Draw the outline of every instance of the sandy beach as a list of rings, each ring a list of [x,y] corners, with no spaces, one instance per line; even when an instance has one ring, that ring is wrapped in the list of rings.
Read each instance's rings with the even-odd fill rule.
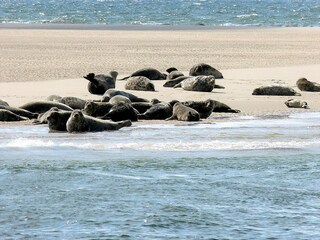
[[[243,115],[278,114],[287,113],[295,111],[320,111],[319,93],[300,92],[295,85],[296,81],[301,77],[306,77],[309,81],[320,82],[319,74],[320,64],[320,28],[258,28],[216,29],[212,28],[174,29],[167,28],[143,29],[70,29],[16,28],[12,25],[0,25],[0,47],[1,51],[0,62],[0,99],[6,100],[11,106],[19,106],[27,102],[35,100],[41,100],[52,94],[57,94],[63,96],[74,96],[86,99],[99,99],[99,96],[91,95],[87,90],[87,81],[81,77],[91,72],[97,73],[107,73],[111,70],[118,70],[120,78],[138,69],[146,67],[154,67],[161,71],[173,66],[186,74],[194,64],[202,62],[207,63],[221,71],[225,79],[219,79],[215,81],[226,89],[215,89],[210,93],[194,92],[162,87],[164,81],[154,81],[156,92],[128,91],[148,99],[157,98],[164,101],[176,100],[203,100],[210,98],[226,103],[231,107],[240,110]],[[291,109],[284,106],[284,101],[293,97],[255,96],[251,94],[255,87],[277,85],[293,87],[297,91],[301,93],[301,97],[294,97],[308,102],[310,109]],[[125,81],[117,81],[116,88],[124,90]]]

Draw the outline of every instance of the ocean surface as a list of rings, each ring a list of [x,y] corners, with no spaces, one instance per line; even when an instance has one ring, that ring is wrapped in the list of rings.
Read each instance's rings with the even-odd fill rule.
[[[301,113],[282,117],[236,117],[210,124],[135,124],[131,127],[112,132],[89,133],[83,134],[49,133],[47,125],[27,126],[0,125],[0,231],[1,239],[291,239],[320,239],[320,113]]]
[[[191,26],[198,25],[230,27],[249,26],[264,26],[268,27],[273,26],[281,27],[286,26],[320,26],[320,0],[170,0],[168,1],[158,0],[48,0],[0,0],[0,23],[44,23],[67,24],[86,24],[129,25],[182,25]]]

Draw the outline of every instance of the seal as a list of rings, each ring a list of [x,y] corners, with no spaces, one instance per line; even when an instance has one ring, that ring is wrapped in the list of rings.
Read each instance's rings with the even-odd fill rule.
[[[189,78],[193,78],[189,76],[181,76],[170,80],[168,80],[164,83],[163,87],[173,87],[178,84],[182,82],[184,80]]]
[[[102,95],[106,92],[105,91],[111,88],[115,88],[116,79],[118,75],[118,72],[114,71],[112,71],[108,74],[103,74],[95,75],[94,73],[90,73],[86,76],[82,76],[86,79],[89,80],[88,87],[88,91],[92,94],[98,95]]]
[[[109,101],[109,103],[113,104],[113,105],[118,103],[120,102],[124,102],[130,104],[131,104],[131,100],[127,97],[120,95],[116,95],[112,97]]]
[[[85,105],[86,101],[82,99],[75,97],[69,96],[71,97],[63,97],[59,99],[54,100],[54,101],[65,104],[66,105],[73,109],[83,109]]]
[[[1,99],[0,100],[0,105],[9,106],[9,104],[5,101]]]
[[[18,115],[8,110],[4,109],[0,109],[0,121],[4,122],[21,121],[29,120],[28,118]]]
[[[28,118],[29,119],[34,119],[38,117],[38,114],[36,113],[31,112],[27,110],[20,108],[3,105],[0,105],[0,109],[4,109],[9,111],[17,115]]]
[[[113,105],[114,104],[112,104],[108,102],[97,102],[90,101],[86,102],[86,103],[83,111],[86,115],[94,117],[99,117],[103,116],[109,112]]]
[[[147,77],[141,76],[135,76],[127,79],[127,81],[125,85],[125,89],[128,90],[149,91],[155,91],[155,88],[153,83]]]
[[[287,107],[292,108],[303,108],[307,109],[309,108],[307,102],[295,99],[290,99],[286,101],[285,104]]]
[[[169,81],[175,79],[178,77],[184,76],[184,74],[176,69],[177,68],[172,67],[167,69],[166,68],[166,72],[168,72],[168,74],[166,78],[168,82]]]
[[[104,131],[117,130],[123,127],[130,126],[132,125],[131,121],[129,120],[122,121],[117,123],[111,121],[98,119],[93,117],[84,115],[80,110],[74,110],[71,115],[66,124],[67,131],[70,133],[85,132],[93,132]]]
[[[120,103],[116,103],[107,114],[100,118],[101,119],[111,119],[112,121],[116,121],[116,122],[125,120],[138,121],[138,116],[139,112],[131,106],[131,104],[123,102],[118,102]]]
[[[156,69],[152,68],[143,68],[136,71],[129,76],[122,79],[120,80],[124,80],[129,78],[130,77],[138,76],[142,76],[146,77],[151,80],[162,80],[166,79],[166,74],[161,73],[161,72]]]
[[[169,120],[173,120],[175,119],[179,121],[199,121],[200,119],[200,115],[197,111],[192,108],[188,107],[184,105],[180,102],[176,102],[173,107],[173,111],[172,116],[166,119],[166,121]]]
[[[51,110],[48,114],[46,119],[47,119],[49,130],[51,132],[57,131],[61,131],[65,132],[67,131],[66,126],[66,124],[68,120],[71,115],[72,111],[58,110]]]
[[[43,113],[49,110],[53,107],[57,107],[58,109],[72,111],[73,109],[68,106],[64,104],[52,101],[33,101],[20,106],[20,108],[27,110],[33,113]]]
[[[152,105],[150,102],[134,102],[130,104],[140,113],[138,114],[142,114],[148,110]]]
[[[54,111],[59,111],[59,109],[55,107],[52,108],[47,111],[47,112],[39,114],[37,118],[38,119],[35,119],[32,123],[37,125],[40,124],[46,124],[48,123],[47,118],[53,110]]]
[[[296,85],[297,86],[299,90],[304,91],[316,92],[320,92],[320,84],[317,84],[319,83],[309,81],[305,78],[301,78],[297,80]]]
[[[182,104],[195,110],[199,113],[201,119],[202,118],[208,118],[211,114],[213,110],[215,102],[211,99],[208,99],[204,101],[187,101],[181,102]]]
[[[215,86],[215,80],[214,76],[195,76],[197,77],[189,78],[188,78],[179,83],[174,86],[174,88],[182,87],[184,90],[191,91],[210,92],[212,91]]]
[[[62,98],[60,95],[52,94],[54,95],[49,95],[46,99],[46,101],[56,101]]]
[[[172,115],[172,107],[170,103],[162,102],[156,99],[154,99],[151,101],[152,105],[145,113],[137,115],[139,119],[154,120],[164,120],[168,118]]]
[[[196,64],[190,69],[189,74],[191,76],[197,76],[202,75],[207,76],[211,75],[215,77],[217,79],[223,78],[223,76],[221,72],[209,65],[205,63],[198,63],[200,64]]]
[[[100,101],[103,102],[107,102],[114,96],[119,95],[124,96],[130,99],[131,102],[150,102],[146,99],[140,98],[136,96],[135,95],[124,91],[113,89],[108,89],[104,94],[101,99]]]
[[[278,86],[264,86],[257,88],[253,91],[252,95],[262,95],[279,96],[301,96],[301,94],[296,92],[294,89],[288,87]]]

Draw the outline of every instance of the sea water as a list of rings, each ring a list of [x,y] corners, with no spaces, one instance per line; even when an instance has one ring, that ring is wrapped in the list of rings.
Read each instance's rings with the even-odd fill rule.
[[[196,25],[219,26],[315,26],[320,26],[320,0],[169,0],[165,1],[161,0],[57,0],[0,0],[0,23],[40,23],[97,24],[140,25],[185,25],[192,26]]]
[[[179,124],[136,124],[118,131],[80,134],[56,133],[49,133],[47,125],[27,126],[17,126],[5,125],[0,126],[0,227],[1,239],[320,239],[320,113],[300,113],[276,118],[244,117],[230,118],[213,123]]]

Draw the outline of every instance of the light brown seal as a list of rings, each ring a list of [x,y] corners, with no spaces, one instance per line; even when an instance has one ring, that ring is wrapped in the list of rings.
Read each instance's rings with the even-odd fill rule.
[[[82,76],[86,79],[89,80],[88,86],[88,90],[91,94],[102,95],[106,92],[105,91],[111,88],[115,88],[116,79],[118,75],[118,72],[114,71],[112,71],[108,74],[103,74],[95,75],[94,73],[90,73],[86,76]]]
[[[179,83],[174,86],[174,88],[182,87],[184,90],[191,91],[212,92],[211,91],[214,89],[215,85],[215,80],[214,76],[210,75],[212,76],[200,76],[189,78],[186,79]]]
[[[125,85],[125,89],[128,90],[149,91],[155,91],[155,89],[154,85],[151,81],[151,80],[146,77],[142,76],[136,76],[128,78]]]
[[[0,109],[0,121],[6,122],[17,121],[22,121],[29,120],[28,118],[24,117],[23,117],[12,112],[8,110],[4,109]]]
[[[205,63],[198,63],[200,64],[196,64],[190,69],[189,74],[191,76],[196,76],[203,75],[207,76],[211,75],[215,77],[216,79],[223,78],[223,76],[221,72],[209,65]]]
[[[74,110],[71,115],[66,124],[67,131],[70,133],[93,132],[104,131],[117,130],[123,127],[130,126],[132,124],[130,120],[121,121],[116,123],[111,121],[98,119],[96,118],[84,115],[80,110]]]
[[[279,96],[301,96],[301,94],[296,92],[294,89],[288,87],[278,86],[265,86],[257,88],[253,91],[252,95],[262,95]]]
[[[200,116],[198,112],[192,108],[188,107],[184,105],[180,102],[176,102],[173,107],[173,111],[172,116],[166,119],[166,121],[169,120],[173,120],[175,119],[179,121],[198,121],[200,120]]]
[[[307,109],[309,108],[307,102],[305,101],[303,101],[295,99],[290,99],[286,101],[285,104],[287,107],[292,108],[303,108]]]
[[[305,78],[301,78],[297,80],[296,84],[299,90],[303,91],[318,92],[320,91],[320,84],[317,84],[319,83],[309,81]]]

